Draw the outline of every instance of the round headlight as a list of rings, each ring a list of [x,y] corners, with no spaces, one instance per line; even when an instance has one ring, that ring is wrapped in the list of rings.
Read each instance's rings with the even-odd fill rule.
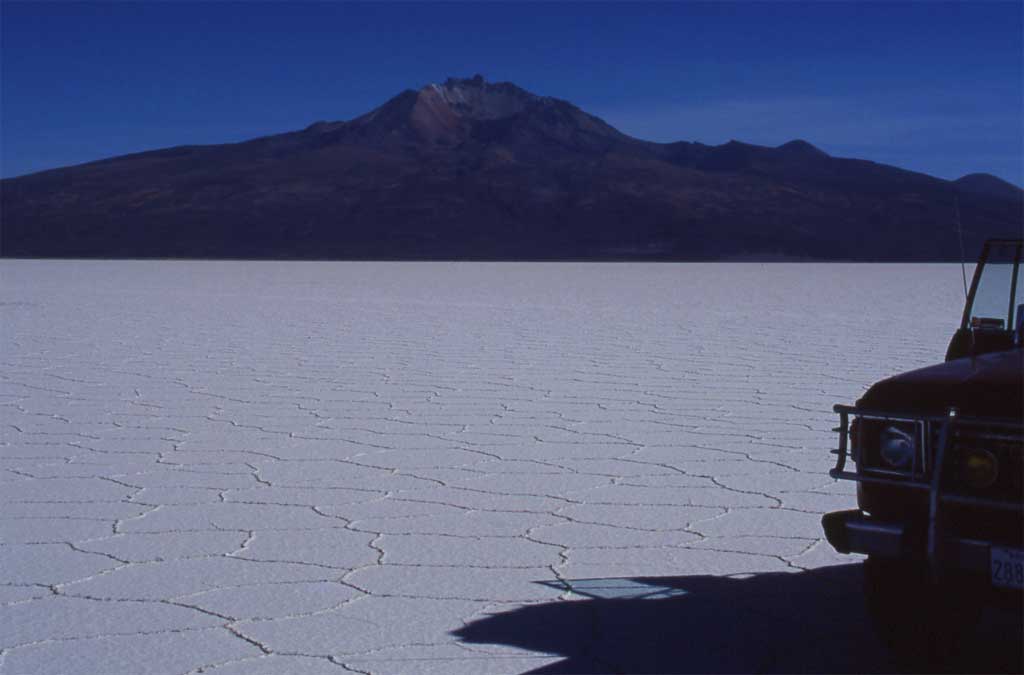
[[[963,467],[963,477],[966,484],[970,487],[976,489],[988,488],[995,483],[998,473],[998,461],[992,453],[982,449],[970,449],[965,452]]]
[[[895,426],[889,426],[883,430],[880,436],[880,442],[879,451],[882,458],[889,466],[900,469],[909,468],[913,462],[915,449],[914,435]]]

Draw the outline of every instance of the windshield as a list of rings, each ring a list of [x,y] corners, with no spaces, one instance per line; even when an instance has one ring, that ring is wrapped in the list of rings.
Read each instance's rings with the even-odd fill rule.
[[[965,327],[978,331],[1003,331],[1019,329],[1017,323],[1024,318],[1024,280],[1018,279],[1022,244],[1018,241],[990,242],[987,248],[987,254],[976,272],[969,304],[964,317]]]

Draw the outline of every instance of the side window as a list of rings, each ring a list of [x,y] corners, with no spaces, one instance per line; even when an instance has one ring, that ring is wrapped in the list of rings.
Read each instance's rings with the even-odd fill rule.
[[[981,330],[1000,329],[1007,329],[1007,312],[1009,305],[1009,297],[1012,275],[1012,264],[998,263],[989,263],[984,266],[974,299],[970,316],[970,327]]]
[[[1013,305],[1014,309],[1013,326],[1018,330],[1024,331],[1024,270],[1019,270]]]
[[[1015,262],[1017,257],[1017,246],[1013,244],[995,244],[989,251],[989,255],[982,269],[969,315],[969,327],[979,330],[1006,330],[1013,329],[1017,305],[1024,303],[1024,292],[1020,285],[1024,280],[1019,280],[1013,304],[1014,310],[1011,311],[1010,296]]]

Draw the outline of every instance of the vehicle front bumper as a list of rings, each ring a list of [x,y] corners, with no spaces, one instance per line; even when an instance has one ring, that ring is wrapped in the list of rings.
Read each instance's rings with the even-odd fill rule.
[[[827,513],[821,520],[828,542],[840,553],[857,553],[887,558],[896,558],[925,561],[927,557],[925,536],[902,523],[879,521],[868,516],[858,509]],[[989,574],[991,542],[966,538],[944,537],[939,544],[937,552],[942,570]]]

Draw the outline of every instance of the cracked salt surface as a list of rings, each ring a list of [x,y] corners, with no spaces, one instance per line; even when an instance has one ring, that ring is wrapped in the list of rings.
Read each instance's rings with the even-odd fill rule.
[[[801,661],[782,648],[717,630],[695,665],[685,639],[651,665],[614,639],[617,622],[571,591],[573,580],[659,578],[665,586],[721,589],[706,579],[745,584],[750,611],[734,619],[750,630],[779,616],[772,589],[786,584],[793,614],[814,614],[823,574],[859,608],[854,570],[821,540],[820,513],[853,504],[851,488],[828,480],[833,402],[850,402],[878,378],[938,360],[958,318],[960,271],[949,265],[671,265],[5,261],[0,270],[0,673],[521,672],[569,661],[582,670],[771,670],[884,669],[856,610],[837,636],[821,631]],[[741,603],[678,589],[644,605],[615,604],[649,634],[670,625],[719,625],[719,614]],[[536,626],[514,623],[532,612],[570,613],[532,641]]]

